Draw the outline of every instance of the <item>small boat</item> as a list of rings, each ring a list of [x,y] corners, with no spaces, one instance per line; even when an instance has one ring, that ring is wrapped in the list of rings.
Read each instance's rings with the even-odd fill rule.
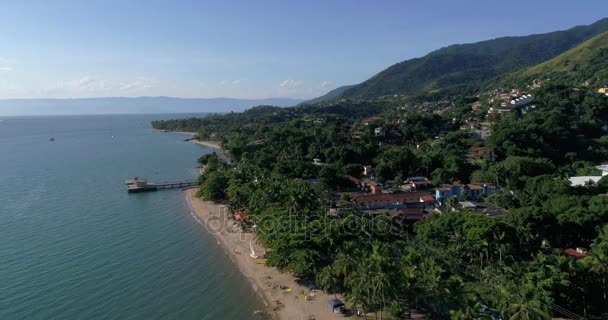
[[[250,251],[251,249],[250,257],[254,259],[258,259],[258,256],[256,255],[251,242],[250,240]]]
[[[51,141],[51,142],[56,140],[54,138],[50,138],[49,141]]]

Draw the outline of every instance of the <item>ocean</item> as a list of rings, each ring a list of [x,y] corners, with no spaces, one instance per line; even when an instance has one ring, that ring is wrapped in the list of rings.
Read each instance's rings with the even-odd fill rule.
[[[136,176],[145,177],[152,181],[191,179],[197,176],[196,159],[212,149],[182,141],[188,136],[151,131],[150,120],[188,116],[184,115],[105,115],[101,116],[0,117],[0,320],[132,319],[137,320],[168,319],[256,319],[255,312],[263,308],[263,303],[217,242],[191,215],[183,192],[179,189],[137,194],[127,194],[123,180]]]

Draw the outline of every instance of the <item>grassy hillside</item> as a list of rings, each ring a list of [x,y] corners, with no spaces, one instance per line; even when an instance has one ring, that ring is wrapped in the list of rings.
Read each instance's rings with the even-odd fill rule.
[[[339,96],[352,99],[367,99],[381,96],[398,94],[411,95],[428,93],[439,94],[443,92],[451,93],[478,87],[485,81],[524,67],[537,64],[553,58],[589,39],[601,33],[608,31],[608,17],[588,26],[578,26],[565,31],[519,37],[507,37],[470,44],[454,45],[440,49],[420,58],[411,59],[394,65],[377,74],[368,80],[345,91]]]
[[[571,85],[580,85],[589,80],[590,85],[599,86],[603,86],[608,85],[608,32],[605,32],[560,55],[555,58],[540,64],[525,69],[519,70],[498,79],[490,84],[494,86],[501,85],[521,85],[529,83],[534,79]]]

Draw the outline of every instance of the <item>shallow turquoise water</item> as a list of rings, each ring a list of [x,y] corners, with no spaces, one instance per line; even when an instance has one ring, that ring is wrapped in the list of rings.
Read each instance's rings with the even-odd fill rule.
[[[183,192],[175,190],[130,195],[125,192],[123,181],[136,175],[159,181],[196,177],[196,159],[211,149],[182,141],[186,136],[151,131],[149,124],[152,119],[171,118],[170,115],[132,116],[47,117],[0,118],[0,319],[217,319],[253,319],[254,310],[261,309],[261,302],[215,240],[190,215]]]

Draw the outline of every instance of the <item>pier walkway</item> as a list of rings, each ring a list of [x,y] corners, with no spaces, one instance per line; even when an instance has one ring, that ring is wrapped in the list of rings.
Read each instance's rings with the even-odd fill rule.
[[[185,188],[199,185],[198,184],[198,180],[188,180],[165,182],[156,183],[152,182],[149,182],[145,179],[136,177],[131,180],[125,180],[126,188],[128,193],[134,193],[152,191],[156,191],[160,189]]]

